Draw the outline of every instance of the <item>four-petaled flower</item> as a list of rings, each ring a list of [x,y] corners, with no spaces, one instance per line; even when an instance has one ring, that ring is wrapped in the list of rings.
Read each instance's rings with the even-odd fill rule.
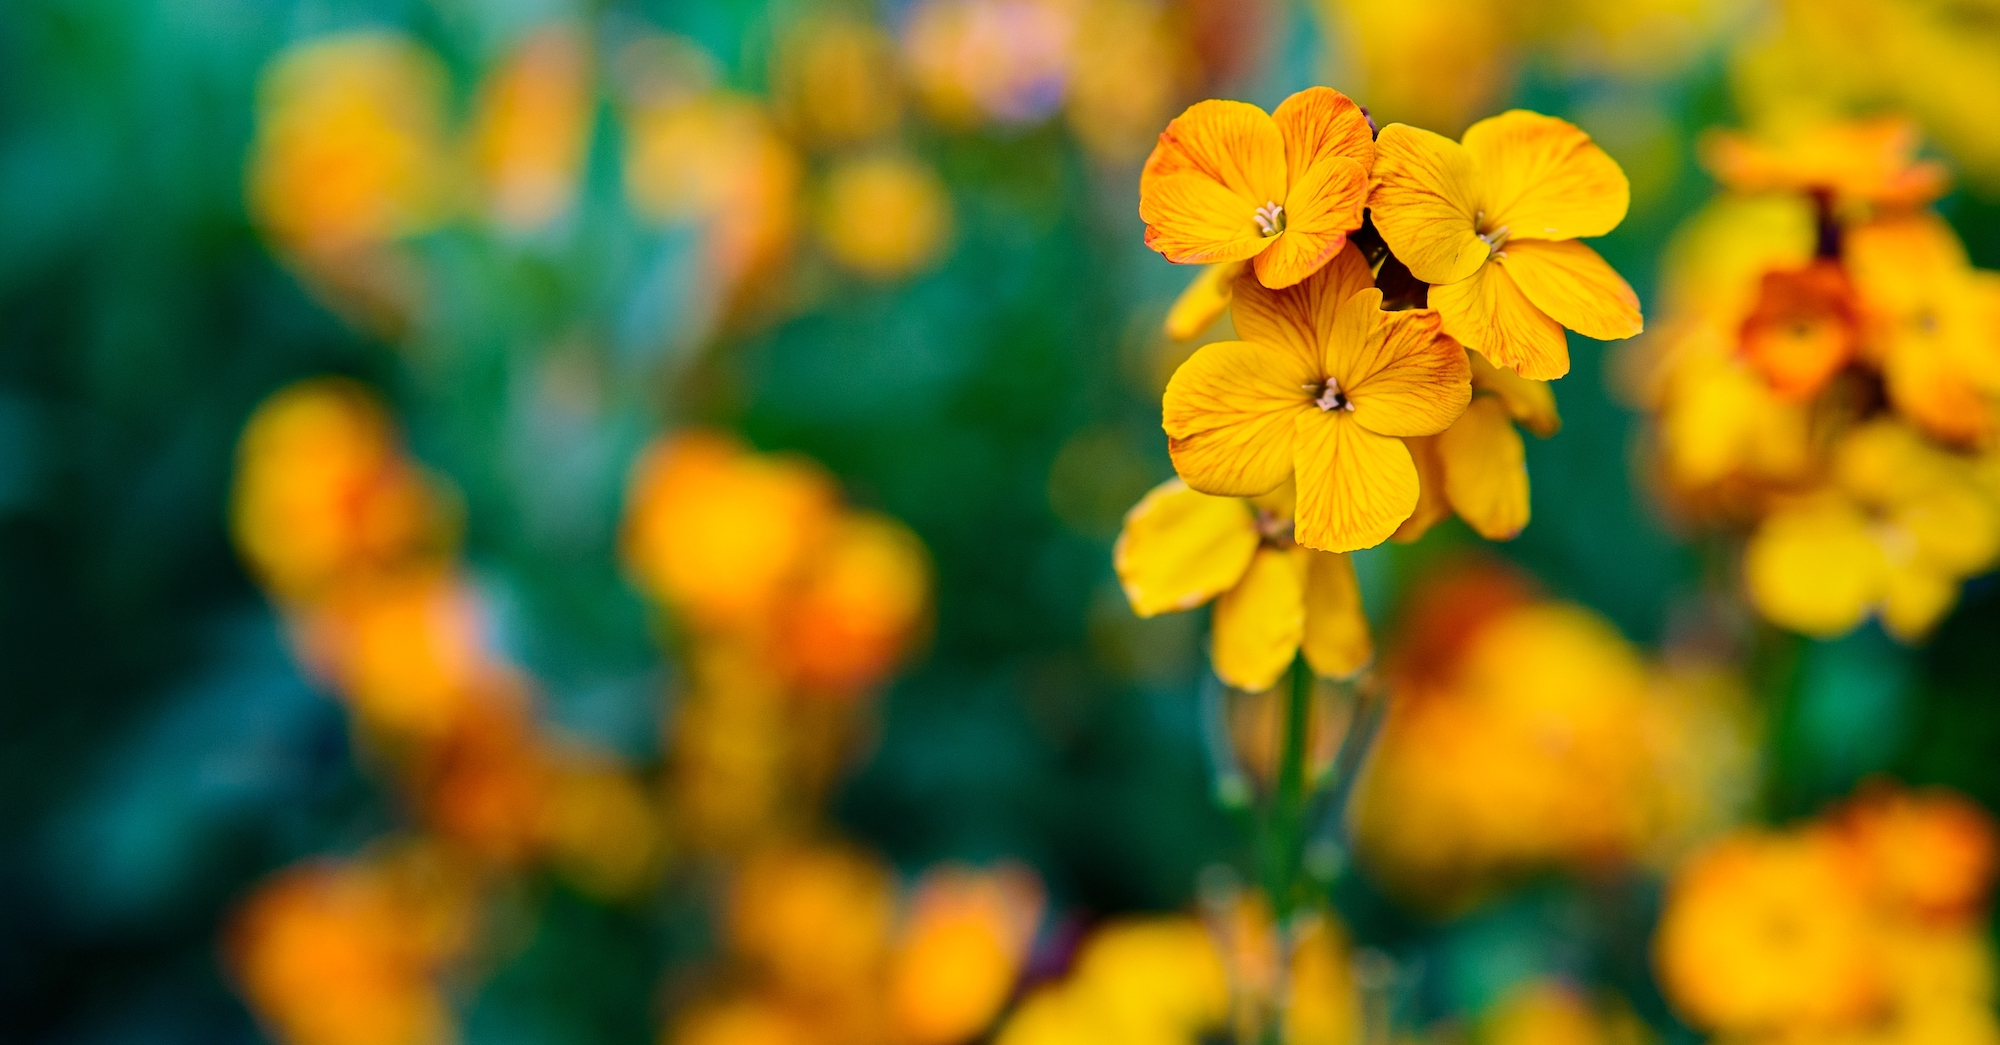
[[[1627,339],[1643,329],[1638,300],[1631,288],[1598,254],[1574,238],[1605,235],[1621,222],[1629,206],[1629,186],[1621,168],[1580,129],[1558,118],[1517,110],[1473,124],[1460,143],[1424,130],[1394,123],[1381,130],[1369,208],[1382,239],[1417,279],[1431,284],[1427,302],[1442,318],[1445,332],[1496,364],[1538,381],[1559,378],[1570,369],[1564,327],[1600,340]]]

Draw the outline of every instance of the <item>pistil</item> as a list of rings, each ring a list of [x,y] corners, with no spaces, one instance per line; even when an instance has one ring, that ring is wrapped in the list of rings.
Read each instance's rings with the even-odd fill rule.
[[[1262,236],[1268,238],[1286,230],[1286,216],[1283,206],[1275,202],[1268,201],[1254,212],[1253,219],[1259,229]]]

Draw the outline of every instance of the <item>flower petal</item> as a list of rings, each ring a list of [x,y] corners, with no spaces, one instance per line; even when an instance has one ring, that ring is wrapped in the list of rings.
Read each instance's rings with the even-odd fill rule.
[[[1404,440],[1418,472],[1420,487],[1418,503],[1412,513],[1390,537],[1398,543],[1412,543],[1422,538],[1429,529],[1452,514],[1452,509],[1444,489],[1445,477],[1443,460],[1437,447],[1438,436],[1410,437]]]
[[[1372,639],[1351,557],[1300,549],[1306,557],[1304,600],[1305,613],[1302,651],[1316,675],[1332,678],[1348,678],[1360,672],[1373,658]]]
[[[1463,137],[1464,147],[1473,158],[1490,227],[1505,227],[1511,239],[1559,240],[1603,235],[1615,228],[1627,213],[1630,197],[1629,183],[1621,168],[1585,132],[1564,120],[1524,110],[1515,110],[1475,123]]]
[[[1317,376],[1339,306],[1355,293],[1372,286],[1372,275],[1359,249],[1349,244],[1328,264],[1296,286],[1273,291],[1247,275],[1237,281],[1232,316],[1238,335],[1244,340],[1293,353]]]
[[[1290,95],[1272,114],[1284,141],[1286,160],[1292,183],[1296,184],[1300,173],[1326,157],[1339,157],[1350,160],[1366,171],[1372,168],[1376,153],[1374,137],[1366,115],[1355,102],[1340,92],[1323,86],[1314,86]]]
[[[1294,452],[1298,491],[1294,538],[1302,545],[1324,551],[1345,552],[1374,546],[1387,539],[1414,510],[1419,496],[1418,476],[1410,453],[1401,440],[1371,432],[1342,411],[1309,410],[1297,415],[1297,437]]]
[[[1632,337],[1644,329],[1638,298],[1627,282],[1590,247],[1571,241],[1510,241],[1495,261],[1510,274],[1522,292],[1543,313],[1568,328],[1598,340],[1616,340]]]
[[[1173,302],[1163,325],[1164,334],[1172,340],[1184,342],[1193,340],[1209,328],[1230,308],[1234,284],[1244,265],[1239,261],[1217,263],[1206,266]]]
[[[1352,296],[1342,309],[1360,312],[1362,319],[1337,325],[1338,337],[1328,344],[1325,370],[1337,380],[1354,406],[1354,419],[1379,435],[1420,436],[1441,432],[1457,418],[1471,398],[1470,368],[1464,348],[1443,333],[1441,320],[1435,310],[1419,309],[1387,312],[1379,311],[1380,291],[1368,290]],[[1351,331],[1365,324],[1367,332],[1357,345],[1352,341]]]
[[[1213,497],[1191,489],[1175,478],[1153,489],[1128,512],[1114,548],[1114,567],[1134,612],[1142,618],[1196,607],[1237,585],[1261,541],[1249,505],[1240,499]]]
[[[1211,623],[1211,657],[1215,673],[1228,685],[1245,691],[1262,691],[1275,684],[1293,662],[1305,628],[1304,584],[1298,564],[1286,552],[1273,548],[1259,548],[1241,582],[1217,600]]]
[[[1512,371],[1496,367],[1477,352],[1470,352],[1469,359],[1472,370],[1472,383],[1475,390],[1490,392],[1503,402],[1512,418],[1540,437],[1547,438],[1559,431],[1562,423],[1552,389],[1548,382],[1524,379]]]
[[[1887,567],[1879,544],[1871,537],[1865,517],[1841,501],[1831,500],[1781,509],[1766,517],[1746,545],[1744,555],[1745,582],[1753,605],[1770,622],[1808,635],[1831,637],[1845,633],[1859,624],[1883,594]]]
[[[1483,354],[1491,362],[1532,380],[1554,380],[1569,371],[1567,344],[1563,326],[1543,313],[1520,290],[1509,273],[1499,264],[1488,264],[1466,281],[1431,286],[1427,303],[1441,315],[1445,332],[1467,347]]]
[[[1885,575],[1881,614],[1884,628],[1902,642],[1914,644],[1924,640],[1957,601],[1958,585],[1951,577],[1913,564],[1890,567]]]
[[[1345,246],[1347,234],[1361,227],[1369,186],[1367,169],[1342,156],[1330,156],[1320,160],[1292,180],[1284,205],[1286,228],[1275,237],[1270,249],[1256,255],[1254,266],[1259,281],[1269,288],[1290,287],[1320,269]]]
[[[1140,215],[1147,224],[1146,244],[1176,262],[1201,263],[1247,259],[1270,245],[1253,220],[1257,207],[1283,201],[1286,187],[1284,144],[1275,122],[1258,107],[1235,101],[1207,100],[1192,106],[1167,125],[1140,176]]]
[[[1445,493],[1454,511],[1486,540],[1509,540],[1517,536],[1529,521],[1530,501],[1523,442],[1502,402],[1494,396],[1479,396],[1453,426],[1438,437],[1437,448],[1443,464]]]
[[[1369,201],[1374,224],[1391,250],[1419,280],[1434,284],[1454,283],[1473,274],[1491,253],[1488,244],[1477,235],[1478,194],[1471,154],[1456,142],[1437,134],[1401,124],[1385,126],[1376,140],[1377,160],[1372,172],[1374,182]]]
[[[1163,425],[1176,471],[1195,489],[1215,495],[1255,497],[1275,488],[1291,475],[1294,414],[1312,409],[1306,387],[1319,377],[1286,352],[1242,341],[1205,345],[1176,370],[1163,399]]]

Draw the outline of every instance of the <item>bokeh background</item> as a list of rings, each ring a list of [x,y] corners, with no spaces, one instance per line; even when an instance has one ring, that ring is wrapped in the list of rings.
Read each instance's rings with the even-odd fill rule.
[[[1716,188],[1695,160],[1700,132],[1768,116],[1794,101],[1910,114],[1959,180],[1939,206],[1979,266],[2000,268],[2000,12],[1978,2],[1499,1],[831,0],[13,0],[0,13],[0,815],[0,1038],[25,1042],[227,1042],[285,1036],[248,1008],[227,937],[246,897],[282,869],[432,829],[298,638],[295,608],[247,563],[230,525],[240,435],[260,402],[300,380],[339,374],[373,391],[403,453],[436,489],[483,648],[527,681],[538,727],[631,773],[648,802],[670,807],[675,724],[698,671],[685,628],[620,558],[633,467],[656,437],[699,426],[819,462],[855,508],[899,519],[927,548],[928,607],[903,666],[851,699],[853,735],[815,802],[815,831],[876,854],[906,883],[940,863],[1019,861],[1043,891],[1024,982],[1057,978],[1077,940],[1116,915],[1196,910],[1207,869],[1244,863],[1246,822],[1218,798],[1218,736],[1198,614],[1135,619],[1111,569],[1122,513],[1171,472],[1158,419],[1164,379],[1184,354],[1158,328],[1190,276],[1143,246],[1137,170],[1159,127],[1202,96],[1275,104],[1312,83],[1446,134],[1513,105],[1562,116],[1590,131],[1631,177],[1631,215],[1597,246],[1649,303],[1667,238]],[[2000,595],[1977,579],[1928,644],[1905,646],[1871,624],[1836,640],[1703,648],[1740,676],[1747,767],[1731,815],[1779,824],[1812,815],[1878,774],[2000,806]],[[1414,586],[1473,561],[1511,564],[1544,595],[1585,605],[1656,662],[1736,618],[1716,593],[1714,544],[1669,522],[1640,457],[1641,422],[1616,389],[1617,349],[1574,337],[1558,435],[1528,441],[1534,520],[1516,541],[1489,545],[1457,523],[1355,560],[1380,640],[1393,648]],[[466,1042],[627,1042],[659,1039],[717,961],[716,866],[665,817],[654,877],[613,897],[525,860],[485,887],[482,941],[444,989]],[[1364,873],[1335,873],[1338,914],[1387,975],[1399,1033],[1476,1018],[1519,984],[1548,978],[1617,996],[1664,1040],[1696,1040],[1654,984],[1648,942],[1668,864],[1641,860],[1589,876],[1544,868],[1437,912]],[[354,173],[312,143],[375,132],[300,101],[348,74],[386,81],[388,173]],[[346,191],[395,197],[373,212]]]

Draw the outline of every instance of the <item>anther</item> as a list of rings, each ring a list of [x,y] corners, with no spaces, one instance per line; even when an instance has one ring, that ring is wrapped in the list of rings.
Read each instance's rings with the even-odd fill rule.
[[[1263,237],[1271,237],[1285,230],[1286,226],[1286,218],[1283,206],[1275,202],[1268,201],[1254,212],[1253,219]]]
[[[1323,411],[1344,410],[1352,412],[1355,405],[1340,389],[1336,380],[1328,377],[1322,386],[1306,386],[1308,391],[1318,391],[1313,404]]]

